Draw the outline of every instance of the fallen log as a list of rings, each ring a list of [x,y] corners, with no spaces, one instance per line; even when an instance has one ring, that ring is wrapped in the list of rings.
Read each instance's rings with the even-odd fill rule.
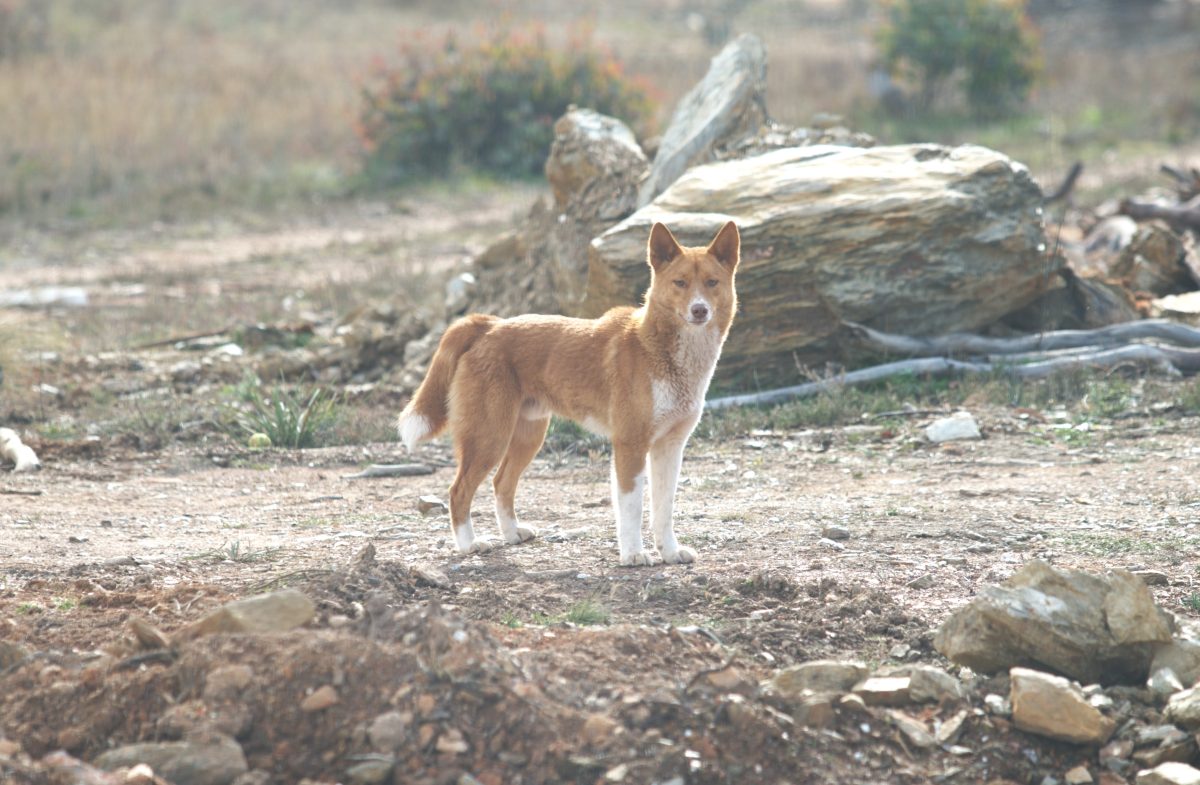
[[[35,471],[41,469],[41,463],[33,449],[24,444],[15,431],[5,428],[0,428],[0,457],[14,464],[13,472],[20,472]]]
[[[852,337],[880,350],[920,357],[977,355],[1007,355],[1093,347],[1112,347],[1144,340],[1164,341],[1185,347],[1200,347],[1200,329],[1169,320],[1160,319],[1121,323],[1090,330],[1065,330],[1007,338],[997,338],[965,333],[923,337],[885,333],[856,323],[845,323]]]
[[[1200,204],[1196,204],[1196,199],[1182,205],[1162,205],[1125,200],[1121,202],[1118,212],[1137,220],[1161,219],[1178,229],[1188,229],[1200,231]]]
[[[400,477],[428,475],[434,473],[434,467],[423,464],[412,463],[404,464],[382,465],[378,464],[372,465],[357,473],[343,476],[346,479],[356,479],[386,477]]]
[[[1111,369],[1128,365],[1149,366],[1173,376],[1200,371],[1200,349],[1185,349],[1144,344],[1131,344],[1124,346],[1086,353],[1052,358],[1021,365],[985,362],[966,362],[943,357],[929,357],[900,361],[848,372],[841,376],[794,386],[756,393],[709,399],[705,405],[705,409],[716,410],[737,406],[773,404],[812,396],[846,387],[860,386],[904,375],[924,375],[940,377],[956,373],[983,375],[991,374],[1014,379],[1039,380],[1064,371],[1086,369],[1092,370]]]

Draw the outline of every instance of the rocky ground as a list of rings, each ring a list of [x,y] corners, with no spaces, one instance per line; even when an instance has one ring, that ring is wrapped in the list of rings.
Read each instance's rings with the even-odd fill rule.
[[[1031,678],[1066,704],[1086,707],[1092,736],[1072,742],[1017,727],[1010,675],[975,673],[945,659],[933,646],[936,629],[975,596],[1035,560],[1100,574],[1115,567],[1140,571],[1157,603],[1184,621],[1198,616],[1196,390],[1191,382],[1111,376],[973,394],[906,382],[868,405],[858,392],[824,397],[808,413],[707,416],[685,458],[676,529],[701,558],[694,566],[617,568],[603,443],[558,429],[521,484],[518,511],[543,533],[535,542],[465,559],[452,552],[445,513],[419,499],[445,496],[453,465],[444,441],[425,446],[417,456],[433,473],[403,478],[348,479],[366,465],[407,462],[389,427],[406,394],[399,324],[441,319],[441,283],[526,212],[529,194],[464,193],[345,207],[295,223],[156,228],[75,235],[23,229],[5,241],[7,292],[80,286],[86,302],[0,310],[11,340],[1,346],[0,424],[17,429],[44,462],[41,472],[0,477],[0,781],[236,783],[846,782],[1132,782],[1140,770],[1197,755],[1188,718],[1166,712],[1167,693],[1105,677],[1079,691]],[[238,421],[255,393],[267,395],[290,357],[329,360],[292,371],[289,380],[338,392],[337,414],[315,449],[250,450]],[[973,412],[983,439],[932,444],[924,428],[950,412],[949,400]],[[260,596],[284,606],[260,613],[226,604]],[[491,493],[477,499],[477,519],[488,521]]]

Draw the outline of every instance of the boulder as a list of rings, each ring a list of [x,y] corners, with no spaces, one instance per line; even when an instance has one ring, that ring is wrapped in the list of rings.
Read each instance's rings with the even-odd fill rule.
[[[726,220],[736,220],[742,235],[742,255],[737,277],[740,309],[716,373],[720,382],[764,384],[795,381],[797,362],[816,366],[832,359],[857,359],[838,343],[840,321],[852,321],[890,332],[919,335],[978,330],[1037,298],[1047,284],[1041,193],[1026,168],[995,151],[976,146],[949,148],[933,145],[856,148],[817,145],[783,149],[744,159],[693,167],[651,203],[591,241],[586,296],[575,315],[596,316],[611,307],[638,302],[649,281],[645,247],[652,223],[663,220],[684,244],[705,243]]]
[[[554,125],[555,136],[545,167],[545,174],[553,192],[556,208],[566,211],[573,200],[588,201],[584,192],[607,182],[615,186],[611,208],[606,210],[599,206],[592,209],[598,214],[608,214],[620,219],[635,205],[637,186],[648,168],[648,162],[632,131],[622,121],[588,109],[572,109],[560,118]]]
[[[705,77],[687,93],[678,105],[660,142],[648,177],[642,182],[638,196],[638,206],[642,206],[654,199],[690,167],[713,159],[717,147],[723,142],[736,141],[759,130],[766,119],[764,96],[766,85],[766,50],[761,40],[754,35],[744,34],[728,44],[713,60]]]
[[[1011,689],[1012,719],[1017,728],[1046,737],[1079,744],[1103,744],[1115,731],[1115,722],[1088,703],[1079,688],[1064,678],[1023,668],[1013,668],[1010,673]]]
[[[1138,578],[1125,570],[1115,570],[1102,577],[1079,571],[1057,569],[1041,561],[1031,561],[1001,586],[984,586],[972,602],[955,613],[936,631],[934,647],[950,660],[984,673],[993,673],[1019,664],[1053,670],[1086,683],[1145,683],[1153,656],[1161,645],[1172,640],[1172,619],[1156,606],[1148,588]]]

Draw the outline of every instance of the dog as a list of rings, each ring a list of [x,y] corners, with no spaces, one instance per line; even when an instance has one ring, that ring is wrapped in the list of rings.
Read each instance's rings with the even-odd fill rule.
[[[457,549],[463,554],[490,550],[502,543],[496,538],[475,536],[470,507],[478,486],[494,468],[496,519],[504,542],[515,544],[535,538],[537,531],[516,521],[514,498],[519,478],[541,447],[553,413],[571,419],[612,441],[611,485],[621,566],[655,564],[642,541],[642,504],[649,455],[651,522],[656,547],[664,563],[691,563],[696,552],[678,543],[672,527],[673,502],[685,444],[701,416],[706,393],[737,307],[735,278],[740,256],[740,234],[732,220],[724,225],[707,247],[682,248],[665,224],[655,223],[647,240],[651,282],[641,307],[616,307],[594,320],[545,315],[525,315],[507,319],[473,313],[457,321],[445,331],[422,384],[399,417],[398,430],[407,450],[451,426],[458,465],[448,502]]]

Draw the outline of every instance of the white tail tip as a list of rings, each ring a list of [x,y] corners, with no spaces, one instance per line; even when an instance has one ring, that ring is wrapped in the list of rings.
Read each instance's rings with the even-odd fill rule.
[[[398,425],[400,438],[409,452],[413,451],[417,444],[431,432],[430,422],[424,416],[411,412],[406,412],[401,415]]]

